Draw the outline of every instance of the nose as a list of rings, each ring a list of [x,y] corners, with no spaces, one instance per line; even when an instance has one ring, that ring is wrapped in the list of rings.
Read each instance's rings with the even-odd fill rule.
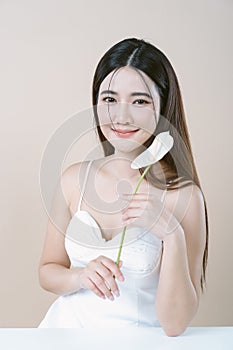
[[[126,124],[131,124],[133,123],[133,119],[131,111],[130,113],[129,103],[123,102],[119,103],[118,103],[116,107],[117,107],[113,113],[113,118],[115,123]]]

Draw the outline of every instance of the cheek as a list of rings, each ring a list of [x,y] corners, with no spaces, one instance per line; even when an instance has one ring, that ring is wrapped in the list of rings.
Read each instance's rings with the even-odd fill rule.
[[[152,134],[154,132],[157,125],[157,123],[155,119],[155,117],[153,114],[149,120],[148,118],[147,127],[148,131]]]
[[[99,123],[100,128],[103,134],[107,140],[110,138],[110,134],[111,132],[110,128],[111,124],[111,118],[110,120],[108,109],[106,105],[98,105],[97,108],[97,112]]]
[[[99,121],[100,126],[108,125],[108,126],[112,123],[111,118],[111,109],[108,108],[108,105],[104,104],[101,104],[97,106],[97,113]]]
[[[145,110],[139,111],[138,110],[134,112],[135,122],[135,124],[139,127],[146,133],[150,133],[150,134],[155,130],[156,126],[156,121],[154,113],[154,111],[150,109]]]

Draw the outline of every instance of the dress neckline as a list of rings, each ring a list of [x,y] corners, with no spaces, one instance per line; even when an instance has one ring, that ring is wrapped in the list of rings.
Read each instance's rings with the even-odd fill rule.
[[[121,241],[121,237],[123,230],[116,234],[111,239],[107,240],[103,237],[101,229],[97,222],[94,218],[88,211],[84,210],[79,210],[73,215],[67,228],[66,233],[65,240],[66,242],[71,241],[75,243],[89,248],[114,249],[118,249]],[[124,241],[124,246],[131,244],[139,239],[143,236],[149,232],[139,227],[131,227],[126,229],[126,233]],[[77,222],[81,222],[85,225],[77,236]],[[87,226],[90,231],[86,231],[85,226]]]
[[[83,184],[81,191],[80,199],[79,201],[77,210],[74,215],[74,216],[78,217],[79,213],[85,213],[89,217],[93,224],[94,225],[90,225],[95,228],[98,234],[98,239],[99,239],[105,243],[110,243],[120,236],[121,235],[123,231],[124,227],[122,227],[122,230],[115,235],[110,239],[106,240],[104,237],[103,233],[100,226],[91,213],[86,210],[82,210],[81,207],[82,199],[84,194],[88,176],[91,166],[94,161],[94,159],[90,160],[87,166],[84,179]],[[126,232],[128,231],[135,230],[141,230],[145,232],[146,231],[139,227],[127,227]],[[161,201],[165,200],[164,199],[164,196],[167,190],[167,188],[166,187],[162,194]]]
[[[102,231],[100,226],[91,213],[90,213],[86,210],[79,210],[73,215],[77,217],[79,213],[86,213],[93,222],[94,223],[93,227],[97,229],[98,234],[98,238],[99,238],[105,242],[110,242],[114,240],[116,238],[121,234],[122,234],[123,229],[115,235],[110,239],[106,240],[106,238],[104,238]],[[136,229],[133,227],[129,228],[127,228],[128,231],[132,229]]]

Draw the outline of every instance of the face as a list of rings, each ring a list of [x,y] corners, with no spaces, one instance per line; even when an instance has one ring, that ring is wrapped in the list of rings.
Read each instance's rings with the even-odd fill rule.
[[[112,72],[103,80],[100,86],[97,105],[97,111],[99,120],[99,124],[102,132],[108,141],[112,144],[115,149],[115,154],[124,155],[132,158],[136,156],[145,149],[142,145],[147,141],[154,132],[156,127],[156,121],[159,117],[160,107],[160,99],[159,94],[154,82],[142,71],[137,71],[131,67],[127,66],[119,69],[116,73]]]

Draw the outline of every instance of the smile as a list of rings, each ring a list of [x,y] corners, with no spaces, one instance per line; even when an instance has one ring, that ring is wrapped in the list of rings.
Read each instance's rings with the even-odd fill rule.
[[[129,137],[135,134],[139,129],[133,130],[127,130],[113,129],[111,130],[115,133],[114,134],[120,137],[127,138],[125,137]]]

